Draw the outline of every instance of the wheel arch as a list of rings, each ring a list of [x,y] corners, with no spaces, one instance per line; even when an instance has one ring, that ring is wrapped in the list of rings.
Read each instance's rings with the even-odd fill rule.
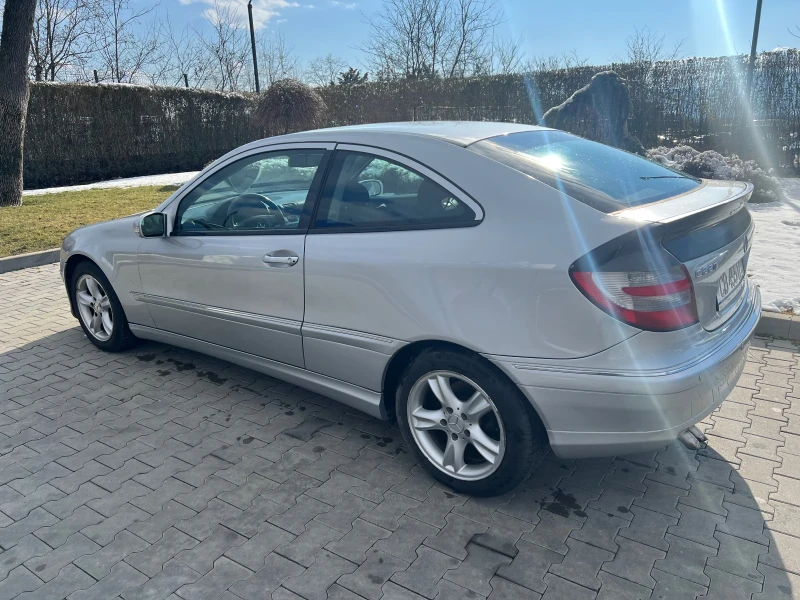
[[[77,310],[71,288],[72,277],[75,270],[80,263],[85,262],[89,262],[100,268],[96,261],[95,261],[87,255],[80,253],[73,253],[66,261],[64,269],[64,283],[67,291],[67,295],[69,300],[71,312],[74,317],[78,318]]]
[[[412,342],[402,347],[392,356],[384,370],[382,390],[382,408],[387,420],[392,422],[396,421],[396,414],[395,410],[397,391],[401,377],[408,365],[425,350],[434,349],[448,350],[478,358],[484,364],[511,385],[517,386],[506,373],[492,362],[474,350],[457,343],[431,339]],[[526,397],[525,404],[529,416],[539,421],[543,427],[544,421],[536,408]]]

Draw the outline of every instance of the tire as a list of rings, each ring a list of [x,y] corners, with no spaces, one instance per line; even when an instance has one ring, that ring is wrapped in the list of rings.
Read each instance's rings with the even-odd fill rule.
[[[88,339],[100,349],[111,352],[120,352],[133,346],[137,340],[131,332],[122,307],[116,294],[107,278],[95,264],[89,261],[83,261],[77,265],[72,275],[70,290],[80,325]],[[86,304],[90,299],[86,294],[90,296],[93,303],[98,302],[102,304],[102,308],[98,307],[99,313],[95,311],[94,307]],[[101,315],[99,326],[92,329],[92,316]],[[111,325],[109,333],[103,313],[107,311]],[[107,298],[107,303],[97,299],[99,294],[92,294],[92,288],[103,293],[98,298]],[[89,281],[94,281],[96,286],[91,285]]]
[[[396,403],[397,418],[402,435],[423,468],[434,478],[457,492],[478,496],[492,496],[505,493],[520,484],[549,452],[548,438],[544,427],[517,386],[478,356],[451,350],[428,349],[419,354],[405,370],[398,385]],[[482,402],[478,396],[488,397],[488,402]],[[467,399],[477,399],[472,404]]]

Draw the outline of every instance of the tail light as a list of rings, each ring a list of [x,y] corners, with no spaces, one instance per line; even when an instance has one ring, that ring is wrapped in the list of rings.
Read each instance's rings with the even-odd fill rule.
[[[631,326],[650,331],[670,331],[683,328],[699,322],[692,284],[688,272],[679,262],[656,244],[642,242],[646,238],[641,231],[634,235],[626,235],[603,246],[581,258],[570,267],[570,275],[574,283],[587,298],[606,313]]]

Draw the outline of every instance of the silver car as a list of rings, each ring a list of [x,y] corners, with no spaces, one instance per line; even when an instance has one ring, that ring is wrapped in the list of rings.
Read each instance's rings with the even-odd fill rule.
[[[173,344],[242,365],[325,395],[378,418],[396,420],[409,447],[429,474],[460,492],[489,495],[503,493],[521,482],[549,450],[565,458],[633,453],[664,446],[714,410],[727,397],[743,368],[745,352],[760,314],[760,295],[745,275],[754,226],[746,206],[751,184],[699,180],[627,153],[559,131],[518,124],[463,122],[416,122],[334,128],[270,138],[246,145],[219,158],[150,213],[84,227],[65,238],[61,253],[61,269],[74,313],[92,343],[111,352],[126,348],[137,338]]]

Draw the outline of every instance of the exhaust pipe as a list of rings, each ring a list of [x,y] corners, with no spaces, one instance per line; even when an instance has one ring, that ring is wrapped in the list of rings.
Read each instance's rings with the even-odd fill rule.
[[[678,438],[688,449],[693,450],[698,450],[702,448],[702,443],[700,439],[694,435],[690,428],[680,434]]]
[[[701,442],[706,442],[707,440],[705,433],[696,426],[692,426],[686,431],[688,431]]]

